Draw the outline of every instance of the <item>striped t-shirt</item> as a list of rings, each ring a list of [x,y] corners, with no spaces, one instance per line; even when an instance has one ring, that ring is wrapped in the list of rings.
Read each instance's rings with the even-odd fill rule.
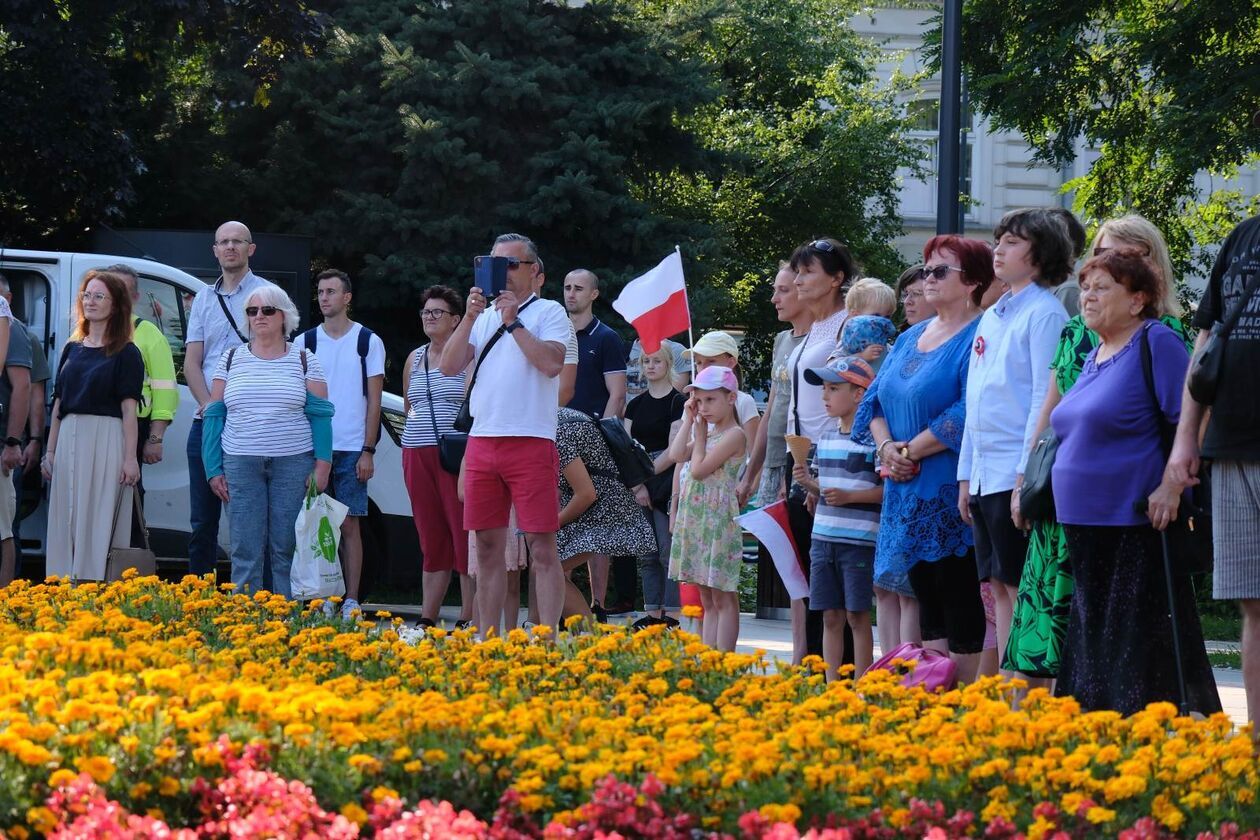
[[[875,448],[853,442],[849,434],[840,432],[834,425],[824,431],[817,444],[816,461],[820,490],[835,488],[852,491],[869,489],[879,486],[882,481],[875,467]],[[877,503],[836,506],[827,505],[820,497],[815,514],[812,539],[849,544],[874,544],[877,536],[881,505]]]
[[[306,353],[307,371],[304,380],[300,354],[307,352],[295,344],[289,344],[287,354],[273,360],[263,360],[253,355],[247,343],[235,348],[230,371],[226,368],[230,351],[224,353],[216,366],[213,379],[227,381],[224,397],[227,413],[221,446],[225,454],[281,457],[313,451],[313,442],[309,422],[305,412],[307,381],[326,382],[315,353]]]
[[[440,358],[436,355],[428,360],[428,381],[426,386],[425,361],[430,345],[426,345],[416,350],[407,390],[408,411],[401,444],[406,448],[436,446],[438,442],[434,425],[439,433],[450,433],[465,395],[466,371],[453,376],[445,376],[440,369]],[[432,399],[432,415],[430,411],[430,392]]]

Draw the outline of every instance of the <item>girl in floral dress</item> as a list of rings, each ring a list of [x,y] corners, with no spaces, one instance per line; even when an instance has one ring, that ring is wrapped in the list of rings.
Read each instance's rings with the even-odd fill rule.
[[[671,528],[673,539],[670,552],[669,578],[698,585],[705,617],[701,628],[704,643],[725,651],[734,651],[739,629],[739,604],[738,587],[742,558],[741,530],[735,519],[739,512],[736,490],[739,469],[744,459],[747,439],[736,418],[735,404],[738,384],[732,369],[713,365],[699,372],[686,390],[691,394],[684,408],[681,430],[669,447],[670,458],[681,465],[676,505]]]

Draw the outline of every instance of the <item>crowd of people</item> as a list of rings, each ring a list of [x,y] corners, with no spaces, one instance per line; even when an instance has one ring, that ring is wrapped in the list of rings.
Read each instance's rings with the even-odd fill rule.
[[[404,362],[403,470],[422,552],[422,626],[434,626],[454,576],[460,585],[460,624],[499,634],[518,625],[523,574],[528,576],[528,620],[553,626],[573,615],[605,620],[610,575],[623,602],[642,587],[644,615],[634,626],[677,625],[682,603],[698,603],[704,642],[733,651],[740,631],[741,510],[783,502],[809,595],[791,602],[794,660],[821,654],[830,680],[872,666],[874,608],[882,651],[910,641],[949,655],[964,681],[1001,671],[1076,697],[1085,708],[1132,712],[1160,699],[1206,714],[1220,709],[1184,558],[1167,557],[1190,511],[1187,493],[1210,480],[1215,544],[1214,592],[1244,605],[1244,673],[1252,718],[1260,701],[1260,389],[1254,385],[1260,346],[1260,217],[1243,223],[1224,244],[1189,332],[1184,323],[1166,243],[1155,225],[1136,215],[1103,221],[1092,238],[1067,210],[1030,208],[1008,212],[988,240],[942,234],[925,243],[922,261],[891,284],[864,276],[844,243],[826,236],[801,244],[781,263],[767,290],[784,329],[775,337],[764,417],[741,380],[741,344],[725,331],[704,332],[691,347],[630,345],[593,314],[601,280],[586,268],[565,275],[562,303],[542,297],[546,271],[536,244],[520,233],[497,236],[489,253],[506,264],[506,288],[496,295],[433,285],[420,294],[421,343]],[[191,302],[184,373],[199,407],[187,443],[191,501],[190,571],[213,571],[221,504],[229,507],[232,580],[244,591],[270,590],[288,597],[296,514],[310,489],[328,492],[350,508],[342,533],[346,616],[359,609],[363,557],[360,531],[380,428],[385,347],[370,329],[349,319],[352,279],[332,268],[316,278],[322,324],[297,336],[298,310],[286,292],[249,271],[254,245],[244,224],[227,222],[212,243],[223,275]],[[48,573],[101,580],[109,547],[130,544],[143,464],[158,461],[177,399],[169,349],[133,311],[136,273],[122,265],[86,273],[75,304],[74,332],[61,355],[42,469],[51,486]],[[0,382],[7,432],[0,465],[7,474],[34,460],[41,447],[46,359],[0,295]],[[1201,404],[1184,385],[1192,351],[1212,338],[1228,342],[1213,406]],[[12,484],[0,491],[0,576],[13,576]],[[1022,509],[1030,457],[1049,444],[1055,456],[1037,462],[1051,502]],[[644,449],[651,469],[628,482],[616,450],[621,429]],[[587,568],[586,592],[573,578]]]

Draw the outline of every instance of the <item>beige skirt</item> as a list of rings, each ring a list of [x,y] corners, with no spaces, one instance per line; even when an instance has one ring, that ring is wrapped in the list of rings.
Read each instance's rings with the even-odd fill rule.
[[[78,580],[104,580],[108,553],[111,547],[125,547],[130,543],[133,489],[119,483],[124,454],[122,420],[118,418],[74,414],[61,419],[55,454],[49,504],[46,573]]]

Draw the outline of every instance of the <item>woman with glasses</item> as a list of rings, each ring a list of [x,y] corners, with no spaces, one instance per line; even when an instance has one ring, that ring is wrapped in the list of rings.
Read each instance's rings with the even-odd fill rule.
[[[898,278],[895,289],[898,299],[902,305],[904,320],[902,332],[919,323],[935,315],[935,308],[926,300],[922,273],[923,265],[919,264],[906,269]]]
[[[1068,556],[1067,540],[1061,525],[1054,520],[1032,521],[1028,550],[1015,604],[1009,640],[1004,653],[1003,668],[1031,677],[1049,680],[1058,676],[1074,587]],[[1176,294],[1173,270],[1165,240],[1157,227],[1141,215],[1128,215],[1103,222],[1096,232],[1089,253],[1096,258],[1116,249],[1131,249],[1144,257],[1160,282],[1161,294],[1152,313],[1191,349],[1194,342],[1180,319],[1181,307]],[[1080,377],[1086,358],[1100,344],[1099,334],[1087,327],[1083,315],[1077,315],[1069,320],[1062,331],[1051,366],[1051,376],[1035,429],[1034,440],[1046,429],[1051,413]]]
[[[457,491],[457,475],[443,469],[439,457],[439,437],[453,431],[453,423],[464,398],[467,371],[448,377],[440,371],[440,360],[449,338],[464,315],[464,297],[449,287],[435,284],[422,292],[420,315],[427,342],[411,352],[404,366],[404,400],[407,419],[402,437],[404,475],[423,557],[422,578],[423,602],[420,626],[434,627],[453,573],[460,577],[461,614],[458,626],[467,626],[473,618],[474,599],[473,580],[469,575],[469,537],[462,525],[464,510]]]
[[[231,537],[231,576],[239,591],[254,592],[264,589],[291,598],[290,571],[295,549],[295,522],[311,480],[322,493],[330,476],[332,449],[332,405],[327,400],[327,384],[316,355],[286,340],[299,326],[298,308],[280,287],[267,283],[251,292],[245,303],[248,342],[223,353],[212,378],[210,402],[204,413],[203,456],[210,488],[228,507]]]
[[[144,365],[140,352],[132,342],[131,299],[122,276],[94,269],[84,275],[75,306],[75,328],[63,350],[58,366],[51,425],[41,471],[51,481],[48,522],[57,524],[48,529],[47,575],[68,576],[75,580],[104,580],[109,548],[128,545],[131,529],[133,494],[139,475],[136,408],[142,392]]]
[[[1066,279],[1072,268],[1072,245],[1062,218],[1047,210],[1034,208],[1009,211],[994,229],[993,271],[1008,289],[980,318],[969,360],[966,413],[967,422],[960,452],[958,508],[964,522],[973,527],[979,580],[990,582],[993,596],[998,651],[1005,651],[1028,545],[1026,524],[1019,510],[1019,491],[1050,374],[1050,364],[1068,314],[1052,290]]]
[[[886,482],[876,546],[875,580],[882,588],[915,598],[901,600],[900,643],[917,641],[952,656],[964,681],[974,678],[984,641],[985,623],[969,529],[960,519],[956,508],[958,451],[963,441],[968,363],[980,311],[979,303],[993,279],[992,255],[986,242],[945,234],[931,239],[925,248],[924,286],[926,299],[936,308],[936,316],[913,326],[898,339],[858,410],[852,437],[873,440]],[[913,622],[917,598],[917,627]]]
[[[811,450],[828,428],[834,428],[835,420],[829,417],[822,400],[822,385],[812,385],[804,379],[805,370],[823,366],[835,350],[848,314],[844,304],[846,292],[858,276],[858,268],[847,247],[837,239],[825,237],[801,245],[791,255],[789,266],[795,273],[795,285],[799,304],[812,322],[808,332],[787,358],[786,366],[789,383],[786,435],[808,439]],[[791,487],[791,465],[787,465],[786,478],[789,488],[787,505],[790,523],[803,568],[808,569],[813,517],[806,505],[806,492],[802,486]],[[799,663],[806,653],[821,655],[821,614],[806,610],[804,598],[793,602],[793,661]]]

